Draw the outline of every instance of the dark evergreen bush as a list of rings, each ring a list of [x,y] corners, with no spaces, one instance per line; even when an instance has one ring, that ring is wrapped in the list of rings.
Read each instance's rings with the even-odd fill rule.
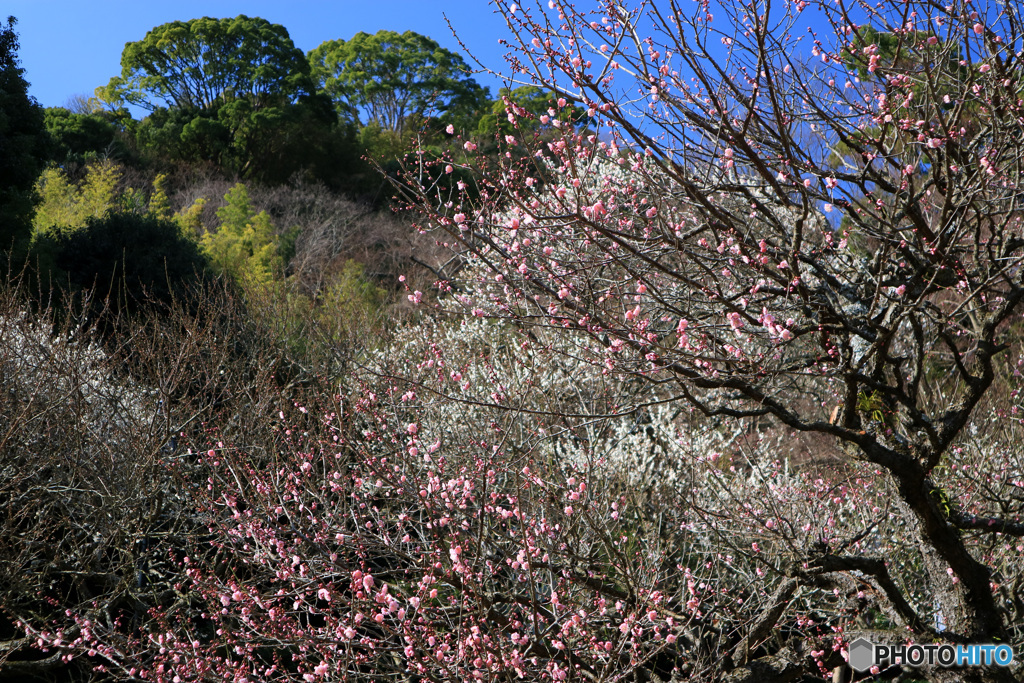
[[[90,318],[102,312],[104,320],[138,312],[144,306],[166,307],[176,298],[184,296],[208,276],[207,264],[195,241],[184,234],[176,223],[145,215],[115,212],[104,217],[91,219],[84,228],[52,236],[56,264],[72,292],[89,291]]]
[[[15,260],[19,259],[30,234],[34,195],[33,186],[46,158],[49,154],[49,140],[44,127],[42,107],[28,94],[28,86],[17,56],[19,44],[14,28],[16,21],[10,16],[5,26],[0,22],[0,250],[5,251],[15,247]]]

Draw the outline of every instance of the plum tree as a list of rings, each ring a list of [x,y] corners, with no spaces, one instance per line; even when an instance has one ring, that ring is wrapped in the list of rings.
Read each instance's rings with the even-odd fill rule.
[[[472,204],[455,193],[441,199],[410,175],[407,190],[425,212],[425,221],[481,265],[484,277],[470,284],[480,314],[506,319],[526,330],[586,334],[578,353],[611,372],[661,384],[665,400],[689,404],[711,419],[771,418],[795,432],[823,434],[841,443],[848,463],[867,463],[892,490],[891,504],[844,538],[786,533],[791,558],[773,569],[803,586],[832,581],[840,591],[855,583],[871,587],[872,600],[914,638],[976,642],[1016,640],[1019,629],[1006,612],[1006,564],[1024,531],[1012,484],[982,504],[944,476],[957,466],[957,449],[990,390],[1024,297],[1021,263],[1020,163],[1021,83],[1014,73],[1021,39],[1016,5],[885,3],[704,4],[687,13],[674,4],[630,10],[615,2],[590,13],[558,1],[531,10],[499,1],[518,40],[514,59],[532,85],[561,92],[560,106],[584,106],[603,124],[599,134],[585,137],[568,129],[541,154],[481,176],[482,200]],[[850,550],[890,513],[902,522],[928,587],[927,600],[911,601],[882,557]],[[993,670],[952,675],[957,680],[1010,680],[1009,671]],[[785,613],[783,601],[763,615],[772,623]],[[533,152],[536,138],[524,133],[519,142]],[[985,465],[996,479],[1001,457]]]

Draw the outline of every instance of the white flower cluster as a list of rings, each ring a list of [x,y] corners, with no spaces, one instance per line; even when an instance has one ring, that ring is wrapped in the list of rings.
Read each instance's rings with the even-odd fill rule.
[[[11,418],[29,420],[57,412],[65,419],[74,419],[80,432],[110,445],[127,438],[139,424],[150,422],[155,413],[149,393],[130,380],[118,378],[107,355],[99,345],[87,335],[59,332],[25,312],[14,315],[0,315],[0,377]]]

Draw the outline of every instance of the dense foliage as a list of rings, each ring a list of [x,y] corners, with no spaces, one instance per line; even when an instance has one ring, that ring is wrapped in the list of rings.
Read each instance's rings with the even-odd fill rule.
[[[116,212],[106,216],[89,218],[81,229],[57,233],[51,238],[57,266],[75,291],[89,292],[88,302],[92,317],[116,318],[146,305],[169,306],[175,298],[185,298],[205,277],[208,265],[202,257],[194,239],[182,233],[177,223],[143,214]]]
[[[302,52],[294,46],[285,27],[260,19],[241,15],[232,19],[201,18],[188,21],[176,21],[153,28],[141,41],[128,43],[122,54],[122,73],[101,90],[104,100],[113,103],[124,101],[153,110],[161,106],[189,110],[210,110],[234,100],[248,100],[256,110],[283,101],[292,102],[312,93],[308,64]]]
[[[43,111],[36,101],[28,95],[28,84],[24,78],[24,70],[20,67],[17,52],[19,46],[14,17],[9,17],[6,26],[0,25],[0,249],[9,250],[13,247],[23,251],[30,232],[30,225],[33,209],[33,185],[49,152],[48,141],[44,126]]]
[[[325,93],[331,96],[340,114],[364,123],[372,123],[401,135],[411,117],[414,124],[431,114],[462,129],[487,106],[488,93],[469,76],[469,68],[459,55],[443,48],[430,38],[411,31],[400,34],[390,31],[380,31],[373,35],[360,32],[348,40],[327,41],[309,53],[313,75]]]
[[[78,113],[59,107],[52,107],[44,110],[45,127],[52,140],[53,148],[52,152],[54,161],[64,164],[94,160],[101,154],[115,154],[122,153],[116,140],[117,126],[109,117],[99,112]]]

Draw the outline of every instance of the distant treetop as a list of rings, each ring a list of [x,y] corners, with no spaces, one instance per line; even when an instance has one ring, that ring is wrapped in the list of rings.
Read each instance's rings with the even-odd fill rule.
[[[340,114],[347,116],[362,125],[373,123],[392,131],[401,132],[409,115],[424,116],[433,110],[440,114],[446,112],[457,119],[462,111],[473,111],[487,105],[488,92],[471,78],[469,68],[459,55],[442,47],[429,37],[410,31],[400,33],[382,30],[373,35],[361,31],[348,40],[328,40],[309,53],[312,74],[319,87],[332,98]]]
[[[206,110],[237,98],[245,98],[258,108],[284,99],[291,101],[312,92],[308,64],[302,51],[295,47],[285,27],[260,18],[241,15],[234,18],[204,18],[166,23],[150,30],[142,40],[126,44],[121,60],[122,74],[97,90],[98,97],[111,104],[129,103],[151,110],[162,106]]]

